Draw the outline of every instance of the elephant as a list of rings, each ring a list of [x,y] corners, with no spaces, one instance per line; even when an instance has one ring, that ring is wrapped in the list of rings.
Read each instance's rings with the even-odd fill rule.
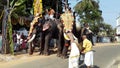
[[[57,49],[58,49],[57,52],[57,56],[60,57],[64,51],[64,48],[63,50],[65,41],[63,34],[63,28],[64,28],[63,24],[60,19],[51,20],[51,19],[46,20],[44,19],[40,19],[39,22],[39,24],[37,24],[34,26],[34,30],[31,38],[28,42],[30,42],[29,45],[30,43],[29,50],[29,54],[32,55],[35,47],[39,47],[40,54],[39,52],[40,55],[43,54],[47,56],[50,54],[49,48],[50,46],[49,45],[52,38],[56,39]],[[73,33],[78,39],[79,40],[80,39],[80,35],[81,29],[77,30],[76,31],[77,27],[76,29],[76,25],[74,22],[73,29]]]
[[[33,33],[32,31],[31,37],[28,41],[29,45],[29,54],[32,55],[34,51],[35,47],[39,47],[40,54],[41,52],[41,48],[43,44],[43,40],[42,42],[43,38],[43,30],[42,32],[43,25],[44,23],[42,18],[40,18],[37,24],[34,25]]]
[[[57,48],[58,48],[57,52],[57,56],[61,55],[63,46],[64,45],[63,32],[63,25],[59,19],[51,20],[52,19],[47,20],[43,19],[40,19],[39,24],[35,25],[34,28],[33,33],[30,40],[28,41],[30,45],[29,46],[29,54],[32,55],[35,48],[35,47],[39,47],[40,54],[39,52],[40,56],[42,54],[43,56],[43,54],[47,56],[50,54],[49,49],[50,46],[49,45],[52,38],[55,39],[56,39]]]
[[[63,34],[64,34],[63,31],[64,33],[63,28],[64,28],[63,24],[60,19],[50,20],[52,19],[45,21],[45,23],[43,25],[43,31],[44,35],[43,33],[44,37],[44,46],[42,47],[43,49],[42,50],[45,55],[49,55],[49,44],[51,39],[54,38],[57,40],[57,48],[58,48],[57,52],[57,56],[60,57],[64,57],[65,56],[64,53],[67,52],[65,47],[65,43],[64,45],[65,41]],[[80,24],[79,27],[76,27],[76,23],[74,23],[73,26],[73,31],[72,31],[74,35],[78,38],[79,43],[82,42],[81,35],[80,36],[81,31]]]

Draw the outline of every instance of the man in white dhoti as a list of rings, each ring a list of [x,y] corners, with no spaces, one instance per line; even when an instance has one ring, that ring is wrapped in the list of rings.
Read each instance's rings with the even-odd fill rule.
[[[76,43],[76,37],[75,39],[72,33],[70,33],[68,34],[71,41],[71,51],[69,57],[69,68],[79,68],[79,58],[80,54],[79,49]]]
[[[83,40],[83,51],[82,49],[81,53],[85,54],[84,62],[87,67],[87,68],[91,68],[92,65],[93,67],[93,56],[92,45],[91,41],[88,40],[86,36],[87,35],[84,35],[82,36]]]

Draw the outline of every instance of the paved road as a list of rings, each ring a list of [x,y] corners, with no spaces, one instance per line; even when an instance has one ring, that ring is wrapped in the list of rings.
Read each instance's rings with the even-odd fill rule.
[[[19,64],[8,65],[10,66],[6,68],[68,68],[68,59],[63,59],[56,57],[55,53],[54,55],[49,56],[42,58],[36,59],[38,60],[33,60],[28,62],[20,63],[16,61],[16,63],[17,63]],[[116,60],[116,58],[120,56],[120,46],[100,46],[98,47],[94,47],[95,52],[94,53],[94,63],[95,67],[93,68],[111,68],[107,66],[109,66],[114,62],[112,61]]]
[[[114,61],[119,58],[120,60],[120,46],[102,46],[100,47],[95,47],[94,50],[95,48],[94,57],[94,63],[97,67],[102,68],[110,68],[111,64],[113,64]]]

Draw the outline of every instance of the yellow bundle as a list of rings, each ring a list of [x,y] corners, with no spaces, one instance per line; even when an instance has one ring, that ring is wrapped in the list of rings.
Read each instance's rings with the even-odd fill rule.
[[[43,8],[42,4],[42,0],[34,0],[33,7],[34,5],[34,15],[35,17],[37,13],[42,14]]]

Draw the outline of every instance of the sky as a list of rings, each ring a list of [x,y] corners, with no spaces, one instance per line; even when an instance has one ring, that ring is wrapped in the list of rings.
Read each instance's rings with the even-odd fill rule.
[[[119,15],[120,17],[120,0],[98,0],[100,1],[99,6],[100,6],[100,10],[102,10],[102,17],[104,18],[104,22],[108,24],[110,24],[114,29],[116,26],[116,20]],[[70,6],[71,7],[73,8],[79,1],[82,1],[80,0],[69,0],[69,3],[71,3]]]

